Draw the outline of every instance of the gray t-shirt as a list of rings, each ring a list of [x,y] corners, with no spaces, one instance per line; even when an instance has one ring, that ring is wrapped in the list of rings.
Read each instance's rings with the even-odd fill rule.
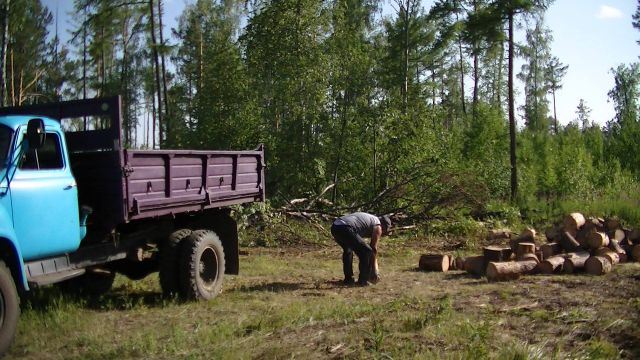
[[[373,233],[373,230],[376,226],[381,224],[379,218],[373,215],[367,213],[361,212],[357,212],[352,214],[346,215],[339,218],[334,221],[334,225],[347,225],[353,228],[355,232],[359,235],[363,237],[371,237]]]

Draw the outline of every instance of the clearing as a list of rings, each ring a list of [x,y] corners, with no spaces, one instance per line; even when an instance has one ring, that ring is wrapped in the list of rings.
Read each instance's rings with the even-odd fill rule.
[[[425,246],[426,240],[401,240],[385,237],[380,245],[382,282],[366,288],[341,286],[341,250],[330,242],[267,248],[255,247],[242,249],[240,276],[226,276],[223,294],[211,302],[186,303],[162,298],[156,274],[136,283],[119,276],[111,292],[97,299],[75,298],[64,295],[55,288],[41,289],[24,305],[16,341],[6,358],[39,359],[138,359],[290,358],[481,359],[583,359],[640,358],[640,263],[619,264],[610,274],[598,277],[581,274],[567,275],[533,275],[511,282],[491,283],[459,271],[428,273],[417,270],[418,256],[439,246]]]

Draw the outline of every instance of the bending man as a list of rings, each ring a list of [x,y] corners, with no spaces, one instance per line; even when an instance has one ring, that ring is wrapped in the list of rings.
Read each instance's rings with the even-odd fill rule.
[[[377,253],[377,245],[380,238],[388,233],[391,222],[388,216],[377,217],[368,213],[360,212],[352,213],[338,218],[332,223],[331,232],[335,240],[343,249],[342,261],[343,259],[344,283],[348,285],[354,283],[352,263],[353,257],[353,252],[355,252],[359,259],[359,272],[358,285],[364,286],[368,285],[371,278],[371,274]],[[363,240],[363,237],[371,237],[370,245]],[[379,274],[374,273],[375,277]]]

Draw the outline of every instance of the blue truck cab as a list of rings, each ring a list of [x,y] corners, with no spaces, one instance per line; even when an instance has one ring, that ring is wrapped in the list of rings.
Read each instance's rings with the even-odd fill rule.
[[[87,229],[80,225],[77,185],[72,173],[66,148],[65,139],[59,122],[48,118],[32,118],[24,116],[0,116],[0,158],[2,165],[0,172],[0,236],[12,243],[20,260],[27,261],[76,250]],[[35,127],[41,126],[42,144],[31,144],[28,138],[28,128],[30,123]],[[25,287],[27,286],[24,272],[20,277]]]

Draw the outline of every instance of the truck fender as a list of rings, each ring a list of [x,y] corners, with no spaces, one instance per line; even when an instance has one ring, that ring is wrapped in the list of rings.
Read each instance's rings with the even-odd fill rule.
[[[2,258],[10,269],[17,287],[20,289],[20,283],[25,291],[29,289],[26,274],[24,268],[24,264],[22,255],[15,232],[13,228],[11,219],[4,208],[0,208],[0,258]]]

